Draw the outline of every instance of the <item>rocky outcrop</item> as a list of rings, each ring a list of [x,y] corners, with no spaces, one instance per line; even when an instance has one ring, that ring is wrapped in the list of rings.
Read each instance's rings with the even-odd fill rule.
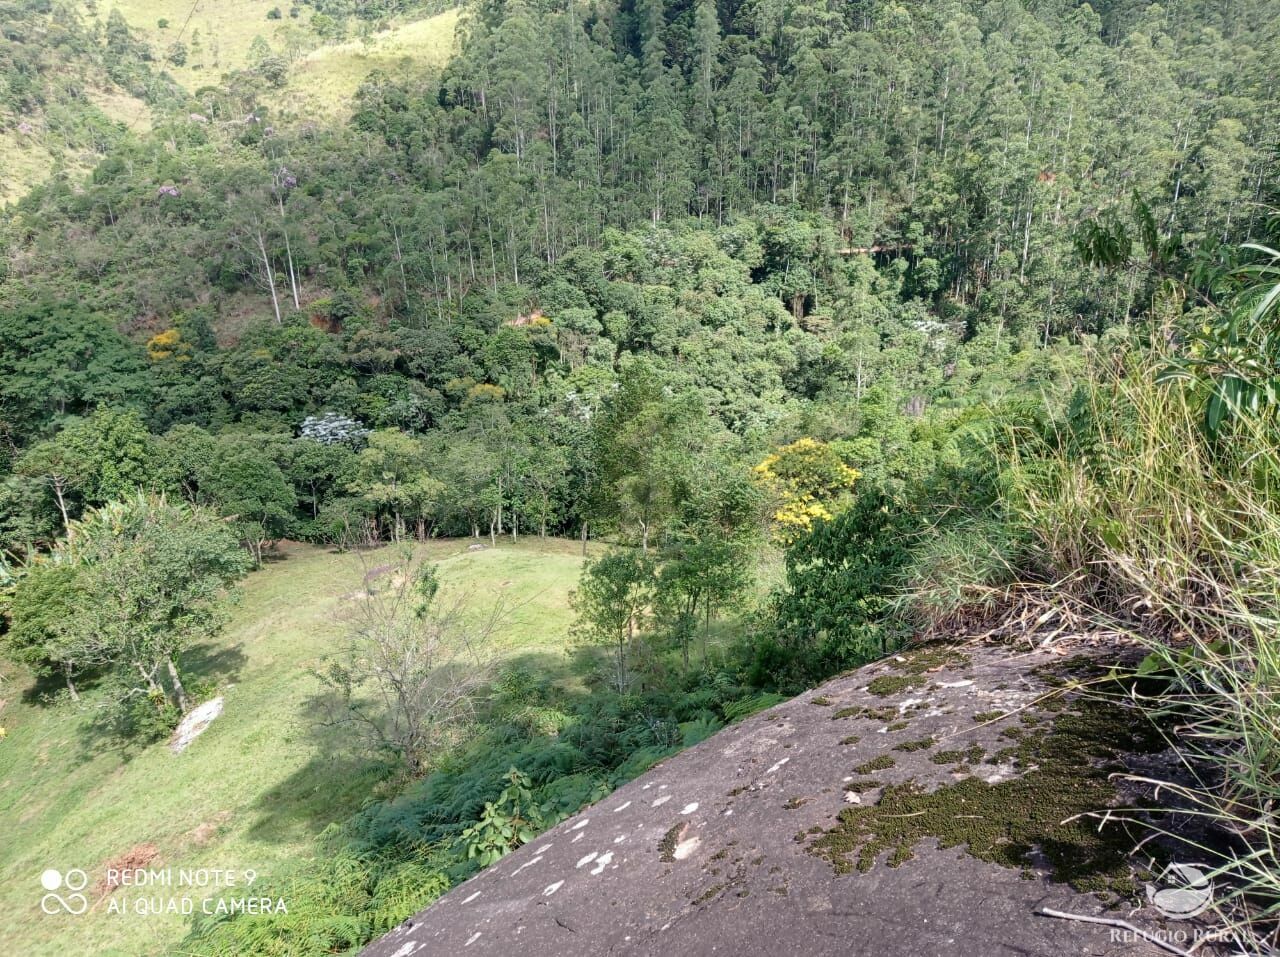
[[[1093,659],[1114,657],[1115,649],[1023,651],[990,646],[926,647],[859,670],[739,723],[658,766],[468,881],[366,949],[370,957],[472,954],[564,955],[631,954],[976,955],[1155,954],[1154,946],[1114,928],[1036,915],[1041,907],[1094,916],[1127,901],[1115,915],[1157,929],[1160,915],[1139,906],[1138,879],[1127,857],[1136,835],[1071,816],[1125,801],[1110,773],[1126,767],[1144,770],[1162,759],[1163,744],[1139,715],[1073,690],[1072,676],[1096,669]]]

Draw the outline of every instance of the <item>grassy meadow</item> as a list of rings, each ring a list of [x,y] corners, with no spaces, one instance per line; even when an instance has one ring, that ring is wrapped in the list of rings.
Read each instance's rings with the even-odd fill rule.
[[[266,94],[267,101],[289,113],[312,118],[342,116],[359,85],[374,70],[392,71],[406,64],[419,67],[443,64],[451,54],[459,13],[456,9],[417,19],[394,20],[386,29],[336,42],[323,42],[307,28],[308,7],[297,20],[286,16],[290,4],[267,0],[197,0],[194,9],[184,0],[108,0],[98,8],[103,22],[112,9],[118,9],[132,29],[151,45],[159,65],[190,91],[218,83],[224,73],[248,67],[250,47],[259,36],[276,52],[286,56],[292,47],[304,50],[291,63],[288,82],[282,90]],[[190,52],[182,67],[163,62],[166,50],[180,37]],[[267,13],[276,7],[287,12],[281,19],[268,19]],[[361,25],[353,18],[349,27],[353,35]],[[162,19],[168,22],[163,29],[157,25]]]
[[[0,902],[10,917],[4,934],[7,953],[123,955],[168,954],[186,932],[188,918],[175,915],[108,914],[109,901],[91,892],[92,909],[84,916],[46,915],[40,909],[42,870],[80,868],[89,873],[91,891],[108,863],[155,855],[151,868],[251,868],[264,878],[314,853],[314,839],[325,826],[348,815],[378,790],[384,771],[317,728],[311,710],[320,686],[310,674],[339,641],[341,608],[360,587],[366,571],[395,560],[389,547],[358,556],[290,543],[279,558],[246,579],[243,597],[216,648],[191,656],[193,674],[216,681],[225,697],[225,712],[181,755],[172,754],[164,742],[127,750],[109,749],[87,734],[87,718],[70,706],[47,708],[28,699],[29,682],[12,673],[0,688],[0,833]],[[481,606],[499,596],[510,612],[492,638],[495,655],[567,674],[566,637],[572,615],[567,602],[582,563],[577,542],[531,539],[471,553],[467,539],[421,545],[423,556],[438,563],[443,589],[469,592]],[[132,888],[116,895],[146,896]]]
[[[159,67],[167,71],[190,91],[219,80],[221,74],[247,66],[249,49],[256,36],[261,36],[275,49],[279,44],[274,32],[285,23],[299,28],[299,22],[285,17],[279,20],[268,20],[267,13],[274,8],[288,9],[289,4],[273,0],[196,0],[194,5],[188,0],[106,0],[96,6],[103,24],[112,10],[118,10],[134,32],[152,46]],[[177,68],[164,61],[166,50],[180,38],[190,51],[185,64]],[[160,21],[167,21],[167,26],[160,28]]]
[[[360,84],[375,70],[393,72],[405,65],[419,68],[443,65],[452,52],[459,12],[455,9],[424,19],[401,24],[368,37],[315,48],[292,65],[288,82],[278,97],[279,105],[288,112],[311,116],[340,116],[345,113]]]

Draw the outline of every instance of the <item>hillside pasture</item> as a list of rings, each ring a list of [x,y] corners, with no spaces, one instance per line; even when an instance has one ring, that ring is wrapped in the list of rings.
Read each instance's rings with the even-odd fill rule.
[[[186,931],[188,918],[178,914],[112,913],[112,901],[149,896],[135,887],[107,894],[98,886],[108,865],[137,864],[154,869],[251,869],[265,877],[314,854],[318,832],[387,788],[387,768],[316,725],[313,708],[321,688],[313,673],[340,645],[342,609],[361,591],[366,573],[396,560],[391,547],[358,556],[290,543],[278,558],[248,578],[230,624],[214,648],[197,649],[187,662],[193,678],[216,682],[225,699],[225,712],[182,754],[173,754],[164,742],[121,750],[90,734],[91,691],[80,710],[68,704],[50,707],[33,700],[31,682],[14,673],[1,685],[0,812],[0,899],[10,916],[5,936],[11,954],[166,955]],[[435,542],[419,547],[420,556],[438,563],[442,589],[472,595],[478,607],[499,599],[508,612],[490,640],[495,657],[566,674],[570,594],[582,563],[577,542],[529,540],[471,551],[469,540]],[[42,914],[40,875],[47,869],[81,868],[89,874],[91,909],[83,916]],[[179,894],[179,889],[158,888],[155,894]]]

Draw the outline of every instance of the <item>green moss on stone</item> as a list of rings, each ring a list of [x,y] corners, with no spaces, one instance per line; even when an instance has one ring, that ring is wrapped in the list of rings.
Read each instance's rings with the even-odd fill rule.
[[[894,767],[896,763],[894,758],[887,754],[883,754],[858,766],[853,769],[853,774],[866,775],[878,771],[885,770]]]
[[[904,661],[891,661],[891,667],[911,675],[921,675],[927,672],[945,668],[966,668],[971,662],[971,656],[953,647],[940,644],[924,648],[904,656]]]
[[[926,738],[904,742],[895,746],[892,750],[899,752],[904,752],[908,753],[927,749],[932,746],[935,742],[931,736]]]
[[[858,778],[843,784],[843,790],[859,794],[878,788],[882,786],[882,782],[873,778]]]
[[[1140,835],[1122,822],[1113,822],[1099,831],[1096,820],[1075,816],[1113,806],[1117,794],[1106,770],[1123,753],[1151,753],[1164,747],[1161,736],[1133,711],[1108,701],[1090,700],[1076,702],[1044,732],[1026,734],[1016,751],[1020,765],[1037,769],[1020,777],[992,784],[973,777],[927,792],[911,783],[886,786],[880,801],[873,807],[852,806],[841,810],[837,825],[809,847],[830,862],[838,873],[870,869],[881,855],[887,853],[890,867],[910,860],[918,843],[932,837],[942,848],[964,846],[974,857],[1012,868],[1024,869],[1034,850],[1044,859],[1053,878],[1087,892],[1100,890],[1126,897],[1135,889],[1127,857]]]
[[[880,697],[887,697],[916,686],[922,683],[923,679],[918,676],[910,675],[883,675],[872,680],[867,686],[867,690],[870,694]]]
[[[897,709],[887,706],[880,708],[871,708],[863,706],[855,706],[838,710],[831,715],[833,720],[848,718],[864,718],[881,721],[887,721],[897,714]]]
[[[675,824],[665,833],[658,846],[660,861],[670,863],[675,861],[674,852],[684,828],[685,824],[681,822]]]
[[[714,884],[709,887],[697,898],[691,902],[695,907],[709,901],[721,893],[728,885],[723,882],[718,884]]]
[[[975,744],[964,750],[949,750],[939,751],[930,756],[930,760],[936,764],[958,764],[962,763],[973,764],[980,762],[984,756],[985,752],[981,745]]]

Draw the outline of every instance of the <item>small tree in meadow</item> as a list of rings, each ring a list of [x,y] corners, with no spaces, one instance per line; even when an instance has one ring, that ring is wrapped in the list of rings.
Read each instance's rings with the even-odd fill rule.
[[[578,617],[576,629],[579,638],[587,643],[611,647],[613,652],[613,668],[612,683],[617,690],[624,692],[632,680],[629,665],[637,632],[644,627],[654,595],[655,569],[653,560],[642,552],[631,550],[614,550],[589,563],[584,569],[577,589],[572,596],[573,607]]]
[[[463,739],[473,718],[475,695],[490,679],[488,640],[506,613],[500,602],[479,611],[465,593],[442,594],[434,566],[420,564],[407,547],[392,567],[365,569],[365,590],[345,616],[346,646],[317,676],[332,693],[324,723],[349,730],[362,744],[404,765],[412,774],[421,772],[434,755]]]
[[[143,696],[185,714],[193,704],[180,673],[182,652],[214,637],[223,626],[232,586],[247,570],[249,561],[232,530],[211,511],[170,502],[163,497],[141,493],[90,511],[82,520],[72,521],[68,536],[45,561],[17,583],[11,611],[11,629],[25,645],[28,656],[59,664],[69,677],[80,667],[110,674],[123,700]]]

